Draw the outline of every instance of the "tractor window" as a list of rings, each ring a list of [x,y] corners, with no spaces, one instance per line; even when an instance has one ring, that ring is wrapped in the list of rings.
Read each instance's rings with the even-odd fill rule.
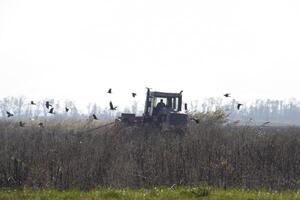
[[[178,111],[178,98],[173,98],[173,103],[172,101],[173,105],[174,110]]]
[[[166,106],[167,100],[166,98],[154,97],[153,100],[153,105],[152,103],[153,107],[152,106],[153,110],[151,114],[152,115],[157,115],[159,111],[161,108]],[[162,99],[162,101],[164,105],[163,107],[160,102],[161,102]]]
[[[171,107],[172,109],[172,98],[167,98],[167,102],[166,107],[170,109]]]
[[[167,99],[167,105],[166,106],[170,109],[174,111],[178,111],[178,98],[174,97],[170,97],[168,98]]]
[[[172,98],[170,98],[169,103],[169,107],[173,109],[171,110],[178,111],[178,98],[174,97]]]
[[[178,105],[179,101],[178,98],[174,97],[162,98],[158,97],[156,98],[155,98],[154,102],[154,106],[155,108],[162,99],[163,101],[163,102],[167,108],[172,109],[170,110],[178,111]]]
[[[166,98],[155,98],[155,102],[154,106],[155,104],[155,108],[159,102],[161,102],[162,99],[164,101],[162,102],[166,105],[167,105],[167,101]]]

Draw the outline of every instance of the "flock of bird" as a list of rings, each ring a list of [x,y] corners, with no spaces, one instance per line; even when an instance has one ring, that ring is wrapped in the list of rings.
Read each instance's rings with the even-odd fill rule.
[[[240,109],[243,104],[239,103],[237,103],[237,110],[241,110]],[[228,98],[232,96],[231,95],[230,93],[226,93],[225,95],[224,93],[224,97]]]
[[[54,111],[54,106],[48,101],[45,102],[45,106],[48,110],[48,113],[53,115],[56,114],[55,109]],[[113,111],[117,110],[117,106],[114,106],[111,100],[109,103],[109,108],[112,112]],[[6,111],[7,117],[9,118],[14,116],[14,114],[12,112],[8,111]],[[98,120],[98,118],[95,113],[91,115],[91,118],[95,120]],[[26,122],[20,121],[19,124],[20,127],[25,127]],[[32,99],[30,102],[30,105],[34,106],[37,105]],[[109,88],[107,92],[108,94],[112,94],[112,88]],[[69,113],[70,109],[69,107],[65,107],[65,112]],[[131,94],[134,99],[137,95],[136,93],[132,92]],[[44,127],[44,125],[41,121],[38,125],[41,127]]]
[[[243,106],[243,104],[239,103],[237,103],[236,106],[237,110],[240,110],[241,106]],[[265,126],[271,123],[270,121],[267,121],[263,123],[259,126]],[[224,97],[228,98],[232,96],[231,95],[230,93],[226,93],[225,95],[224,93]],[[238,121],[234,121],[233,124],[237,124],[240,123],[240,120],[236,120]],[[254,119],[250,118],[250,122],[251,121]]]
[[[239,103],[237,103],[236,106],[237,110],[240,110],[241,106],[243,106],[243,104]],[[227,98],[230,98],[231,96],[231,94],[229,93],[225,93],[223,96]],[[190,118],[193,120],[197,123],[201,122],[200,121],[199,119],[195,118]],[[185,109],[187,110],[187,105],[185,105]],[[181,93],[184,91],[179,92]]]
[[[53,115],[56,114],[53,104],[52,106],[49,101],[47,101],[45,102],[45,106],[48,110],[48,113]],[[114,106],[111,100],[109,103],[109,108],[112,112],[113,111],[117,110],[117,106]],[[236,106],[237,110],[240,110],[243,105],[242,103],[237,103]],[[6,111],[7,117],[9,118],[14,116],[14,114],[8,111]],[[96,114],[95,113],[91,115],[91,118],[94,120],[98,120],[98,118]],[[20,121],[19,124],[20,127],[25,127],[26,122]],[[231,94],[229,93],[225,93],[223,96],[227,98],[231,98]],[[200,119],[195,118],[190,118],[193,120],[197,123],[201,122],[198,120]],[[112,94],[112,88],[109,88],[107,92],[108,94]],[[137,95],[136,93],[132,92],[131,94],[134,99]],[[65,107],[65,112],[69,112],[70,110],[70,108],[69,107]],[[262,123],[263,127],[264,126],[270,123],[269,121]],[[44,125],[41,121],[37,126],[44,127]],[[33,106],[37,104],[33,101],[30,101],[30,106],[31,104]],[[187,111],[187,104],[185,104],[186,109]],[[184,91],[180,91],[181,94]],[[240,121],[236,121],[237,124]]]

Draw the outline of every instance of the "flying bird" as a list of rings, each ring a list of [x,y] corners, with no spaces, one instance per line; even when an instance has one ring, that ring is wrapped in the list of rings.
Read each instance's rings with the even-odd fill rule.
[[[49,111],[48,113],[53,114],[55,114],[53,106]]]
[[[97,116],[94,114],[92,116],[94,120],[98,120]]]
[[[108,91],[106,92],[110,94],[112,93],[112,89],[110,87]]]
[[[137,94],[136,93],[132,93],[132,96],[134,99]]]
[[[31,105],[35,105],[37,104],[33,101],[31,101],[30,103]]]
[[[227,113],[225,116],[226,118],[230,116],[231,114],[232,113]]]
[[[235,125],[240,123],[240,120],[237,120],[232,123],[235,124]]]
[[[66,107],[65,106],[65,111],[68,112],[69,112],[70,108]]]
[[[199,119],[195,118],[190,118],[193,120],[198,124],[200,122]]]
[[[10,118],[8,117],[13,117],[15,115],[13,114],[8,111],[6,111],[7,117]]]
[[[243,104],[239,103],[238,102],[237,106],[238,111]]]
[[[227,93],[223,95],[225,96],[223,97],[231,97],[231,94]]]
[[[271,123],[272,122],[268,121],[266,122],[265,122],[261,125],[264,126]]]
[[[20,121],[19,124],[20,127],[25,127],[25,122]]]
[[[112,102],[110,100],[110,110],[116,110],[117,108],[117,106],[114,107]]]
[[[44,126],[42,122],[41,121],[38,125],[40,125],[38,126],[43,128]]]
[[[46,105],[45,103],[47,109],[49,109],[51,106],[52,108],[52,106],[49,101],[46,101]]]

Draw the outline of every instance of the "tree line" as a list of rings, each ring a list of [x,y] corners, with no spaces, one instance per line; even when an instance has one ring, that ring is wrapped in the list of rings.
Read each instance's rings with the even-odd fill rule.
[[[251,104],[244,104],[240,110],[236,110],[235,106],[238,102],[234,99],[228,102],[220,98],[208,98],[203,100],[188,102],[188,113],[201,112],[206,113],[218,110],[223,110],[228,116],[229,121],[235,121],[239,120],[241,124],[249,124],[247,123],[259,124],[268,121],[275,125],[300,125],[299,116],[300,118],[300,101],[295,99],[285,100],[257,100]],[[80,119],[86,118],[89,114],[94,113],[102,120],[113,120],[123,112],[134,113],[142,115],[143,111],[138,109],[138,102],[134,102],[131,106],[126,107],[122,110],[119,110],[115,112],[111,112],[109,109],[96,104],[97,103],[87,105],[87,113],[82,113],[72,101],[66,101],[62,103],[54,100],[55,99],[46,99],[49,101],[55,106],[56,110],[62,109],[66,107],[70,108],[71,112],[67,113],[62,112],[57,114],[60,118],[69,117],[69,118]],[[44,106],[45,100],[39,101],[36,106],[31,106],[28,102],[25,97],[10,97],[8,98],[3,98],[0,102],[0,112],[3,119],[6,115],[6,111],[11,111],[16,115],[18,119],[32,119],[40,117],[48,117],[48,111]]]

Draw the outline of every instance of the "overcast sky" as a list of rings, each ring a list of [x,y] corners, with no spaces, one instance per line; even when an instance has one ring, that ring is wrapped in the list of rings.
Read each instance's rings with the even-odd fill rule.
[[[131,106],[132,100],[130,93],[135,90],[138,94],[138,101],[143,104],[146,85],[156,90],[175,92],[183,89],[186,102],[206,97],[222,97],[222,93],[229,92],[237,99],[246,102],[259,98],[286,99],[293,97],[300,99],[300,0],[254,0],[248,1],[228,0],[187,0],[183,1],[173,0],[153,0],[149,1],[139,0],[87,0],[83,1],[69,0],[54,0],[50,1],[34,0],[0,0],[0,97],[25,95],[29,99],[53,98],[58,99],[70,99],[81,105],[96,102],[103,104],[112,99],[118,104]],[[114,95],[108,97],[106,90],[113,87]]]

